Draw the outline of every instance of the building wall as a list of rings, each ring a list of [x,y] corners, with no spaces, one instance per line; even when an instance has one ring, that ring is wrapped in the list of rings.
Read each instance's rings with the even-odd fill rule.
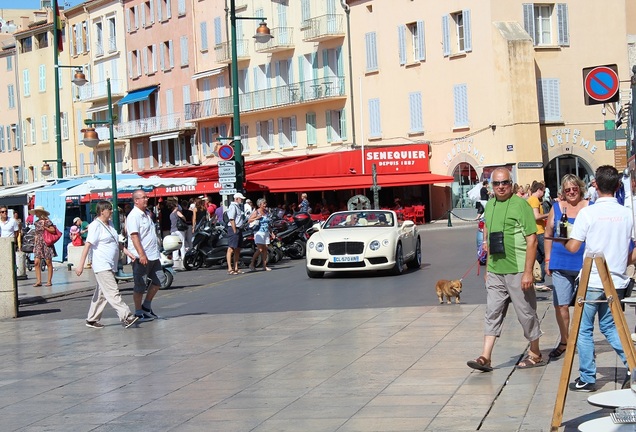
[[[19,123],[19,111],[18,98],[17,71],[18,67],[16,63],[17,59],[12,37],[4,36],[0,37],[0,45],[6,44],[13,47],[7,48],[3,48],[0,52],[0,92],[0,113],[2,113],[0,124],[0,157],[2,161],[0,164],[0,185],[5,186],[10,184],[14,184],[17,180],[14,167],[22,166],[21,155],[21,151],[17,149],[14,135]],[[11,102],[9,100],[9,90],[12,93]]]

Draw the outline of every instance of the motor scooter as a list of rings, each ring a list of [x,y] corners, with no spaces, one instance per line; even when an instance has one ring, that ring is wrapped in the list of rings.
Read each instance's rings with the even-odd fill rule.
[[[160,287],[160,289],[167,289],[172,285],[174,277],[174,262],[171,257],[171,253],[181,248],[182,242],[178,236],[169,235],[163,238],[162,247],[160,251],[160,261],[165,278],[164,282]],[[116,282],[130,282],[134,280],[133,273],[125,273],[123,270],[123,266],[121,262],[118,271],[115,275]],[[147,287],[152,282],[148,278],[146,281]]]
[[[227,258],[228,240],[226,231],[224,226],[216,224],[214,221],[210,220],[201,225],[195,232],[191,247],[186,253],[183,259],[183,265],[186,270],[194,270],[204,267],[209,267],[213,265],[218,265],[222,266],[227,264]],[[254,235],[252,230],[248,229],[243,234],[243,244],[240,254],[240,260],[246,266],[250,264],[255,251]],[[255,265],[259,265],[258,261]]]

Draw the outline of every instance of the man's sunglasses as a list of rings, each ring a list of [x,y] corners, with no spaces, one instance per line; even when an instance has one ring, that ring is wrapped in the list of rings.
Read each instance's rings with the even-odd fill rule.
[[[492,185],[495,187],[502,186],[508,186],[512,184],[512,181],[510,180],[504,180],[502,181],[492,181]]]

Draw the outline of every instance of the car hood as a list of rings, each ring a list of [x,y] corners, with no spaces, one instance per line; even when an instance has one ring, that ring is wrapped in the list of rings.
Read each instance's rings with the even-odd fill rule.
[[[380,240],[389,237],[393,227],[367,229],[358,227],[353,228],[339,228],[335,229],[321,230],[315,233],[310,237],[309,241],[322,241],[328,243],[343,241],[360,241],[367,243],[376,239]]]

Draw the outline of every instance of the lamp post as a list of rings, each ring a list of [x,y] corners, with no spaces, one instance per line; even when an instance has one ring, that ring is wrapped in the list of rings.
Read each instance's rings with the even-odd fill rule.
[[[259,20],[261,21],[254,37],[257,43],[267,43],[272,37],[270,31],[265,22],[266,18],[262,17],[236,17],[236,11],[235,0],[230,0],[231,45],[231,73],[232,85],[233,107],[233,137],[234,157],[236,173],[236,182],[237,190],[243,192],[243,184],[245,180],[244,163],[242,152],[240,115],[239,89],[238,80],[238,62],[236,31],[236,20]]]
[[[120,230],[119,210],[118,206],[117,191],[116,163],[115,156],[114,133],[114,126],[112,106],[112,99],[110,78],[107,78],[107,87],[108,119],[103,121],[97,121],[85,120],[84,122],[86,126],[101,125],[109,125],[111,178],[113,216],[112,218],[114,227],[119,234]],[[95,148],[99,142],[99,138],[94,130],[90,129],[83,129],[84,134],[83,143],[90,148]]]

